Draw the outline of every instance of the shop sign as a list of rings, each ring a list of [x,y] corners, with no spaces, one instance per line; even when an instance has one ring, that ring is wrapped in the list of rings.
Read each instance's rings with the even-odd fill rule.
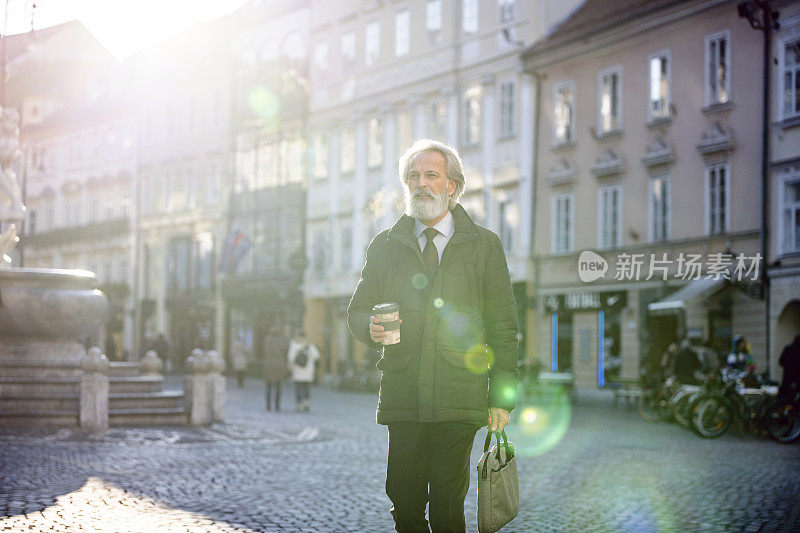
[[[586,311],[593,311],[610,308],[620,304],[625,305],[627,298],[627,293],[623,292],[600,292],[584,291],[564,294],[550,295],[544,296],[544,304],[546,310],[554,313],[558,313]]]

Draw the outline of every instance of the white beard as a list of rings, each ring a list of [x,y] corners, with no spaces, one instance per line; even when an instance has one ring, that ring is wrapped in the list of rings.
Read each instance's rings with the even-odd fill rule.
[[[435,220],[444,215],[448,209],[449,199],[446,187],[439,196],[429,193],[423,189],[416,189],[413,194],[407,195],[407,214],[413,218],[425,221]]]

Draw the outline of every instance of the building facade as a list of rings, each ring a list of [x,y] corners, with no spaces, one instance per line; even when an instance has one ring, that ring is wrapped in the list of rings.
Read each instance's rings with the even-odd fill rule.
[[[769,267],[770,292],[771,374],[778,379],[783,374],[778,362],[782,348],[800,333],[800,2],[778,2],[780,29],[775,33],[772,51],[774,62],[770,81],[774,90],[770,97],[770,177],[769,185],[770,213],[769,225],[771,232],[768,263]]]
[[[136,204],[139,222],[136,228],[137,272],[134,291],[137,305],[136,322],[136,351],[139,356],[159,334],[164,334],[171,346],[166,368],[179,369],[193,348],[220,348],[225,328],[225,311],[218,275],[218,263],[227,234],[227,211],[229,198],[231,137],[230,104],[232,71],[229,60],[230,29],[225,19],[195,26],[185,32],[135,56],[125,66],[130,91],[136,95],[136,113],[139,119],[138,144],[139,181],[136,191]]]
[[[232,63],[235,67],[232,108],[233,154],[234,169],[225,254],[220,266],[228,343],[237,338],[247,349],[251,373],[261,373],[260,357],[264,350],[263,341],[268,331],[276,327],[289,336],[302,325],[304,308],[302,286],[305,263],[305,228],[306,126],[308,89],[307,50],[309,35],[309,2],[287,2],[250,3],[235,15],[238,29],[232,45]]]
[[[312,3],[310,52],[309,151],[306,240],[310,263],[305,278],[306,328],[325,354],[324,370],[329,373],[365,359],[365,347],[356,345],[346,326],[345,309],[358,280],[367,245],[375,234],[391,225],[404,210],[403,188],[398,177],[397,160],[415,139],[427,137],[446,141],[459,149],[465,164],[466,190],[461,202],[477,222],[494,230],[503,240],[521,312],[525,310],[533,168],[533,122],[534,85],[531,77],[520,70],[520,50],[539,38],[577,3],[458,0],[409,0],[396,2],[340,0]]]
[[[589,0],[546,40],[525,53],[525,67],[538,81],[538,95],[534,275],[538,358],[546,369],[573,372],[578,387],[603,386],[608,379],[636,377],[659,357],[670,342],[688,338],[727,353],[733,334],[744,334],[751,343],[759,372],[766,370],[765,302],[759,297],[760,181],[760,121],[761,81],[749,72],[760,64],[760,38],[738,14],[735,1],[674,2],[604,2]]]

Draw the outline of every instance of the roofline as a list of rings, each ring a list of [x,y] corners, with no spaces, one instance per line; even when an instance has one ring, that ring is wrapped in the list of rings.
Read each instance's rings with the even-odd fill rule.
[[[601,46],[606,46],[638,34],[660,27],[669,22],[681,19],[723,4],[733,3],[731,0],[675,0],[655,10],[651,9],[647,12],[635,14],[622,20],[611,19],[587,32],[571,32],[565,35],[546,39],[534,44],[520,55],[526,70],[530,72],[541,67],[561,61],[597,48]]]

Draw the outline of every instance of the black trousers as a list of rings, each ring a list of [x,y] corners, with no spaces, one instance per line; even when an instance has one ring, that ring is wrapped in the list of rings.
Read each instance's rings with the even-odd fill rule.
[[[388,424],[389,444],[386,485],[386,492],[393,505],[391,511],[397,532],[428,532],[428,522],[425,518],[425,509],[428,502],[430,526],[433,532],[465,532],[464,501],[469,487],[470,473],[470,454],[478,425],[466,422],[395,422]]]
[[[269,410],[271,409],[271,403],[273,388],[275,392],[274,397],[276,410],[280,410],[281,381],[265,380],[265,396],[266,409]]]
[[[294,382],[296,402],[298,404],[303,401],[308,401],[310,394],[309,390],[310,384],[309,382]]]

